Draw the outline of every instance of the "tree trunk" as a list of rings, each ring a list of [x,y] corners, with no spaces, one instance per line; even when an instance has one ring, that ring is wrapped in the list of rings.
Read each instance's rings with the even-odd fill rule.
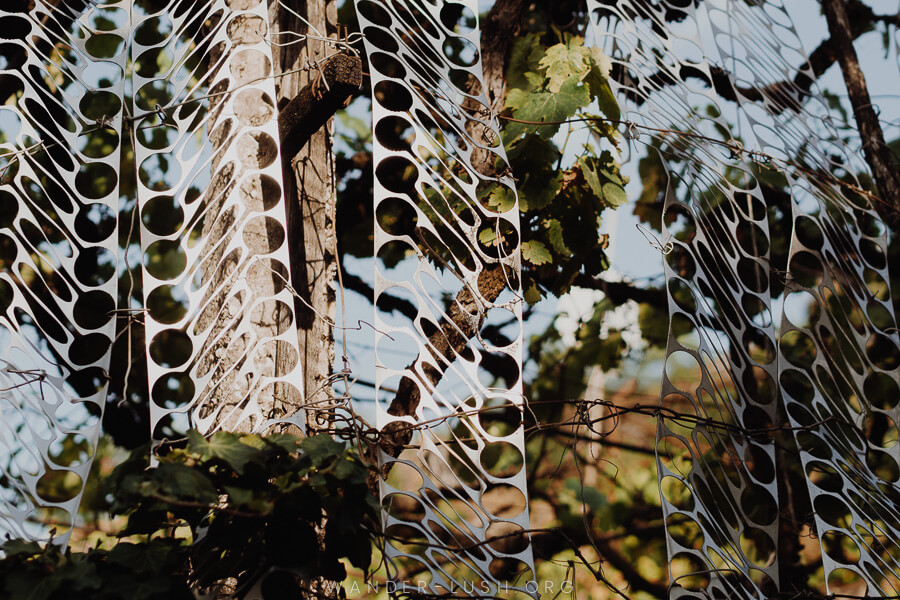
[[[844,0],[823,0],[823,8],[832,42],[836,49],[839,62],[861,138],[864,155],[875,179],[876,187],[882,203],[875,208],[895,232],[900,228],[900,174],[897,162],[892,158],[890,150],[885,142],[884,135],[870,97],[865,78],[860,66],[853,42],[852,28]]]

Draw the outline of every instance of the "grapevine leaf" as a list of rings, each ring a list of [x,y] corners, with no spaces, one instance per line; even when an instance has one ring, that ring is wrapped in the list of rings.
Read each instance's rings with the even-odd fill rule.
[[[520,210],[524,212],[526,211],[541,210],[551,203],[559,192],[560,186],[559,182],[555,179],[548,180],[540,175],[542,173],[528,173],[522,182],[522,193],[520,196]]]
[[[582,160],[580,165],[586,181],[588,184],[591,190],[597,198],[602,198],[603,190],[602,191],[603,183],[601,180],[601,176],[597,168],[596,162],[591,160]]]
[[[558,94],[564,84],[573,78],[582,81],[592,69],[591,51],[583,46],[584,39],[575,35],[565,43],[561,43],[550,47],[540,62],[540,66],[546,70],[549,91]]]
[[[538,35],[531,33],[515,38],[510,54],[509,65],[507,71],[507,84],[509,89],[529,89],[535,85],[528,76],[533,75],[538,71],[541,58],[542,51]]]
[[[190,498],[196,502],[213,504],[217,501],[218,495],[215,488],[209,479],[199,472],[185,465],[176,463],[161,463],[154,473],[154,478],[159,482],[160,488],[163,492],[177,497]]]
[[[610,207],[617,207],[627,202],[627,195],[624,188],[621,184],[610,181],[603,185],[603,199]]]
[[[612,67],[612,63],[608,56],[597,46],[592,46],[590,50],[591,60],[593,63],[593,69],[596,69],[598,75],[602,76],[604,78],[608,78]]]
[[[668,339],[668,315],[664,312],[647,303],[640,303],[638,310],[638,325],[645,340],[652,345],[665,347]]]
[[[495,230],[490,228],[486,228],[479,232],[478,237],[479,242],[489,247],[494,246],[497,238]]]
[[[296,436],[288,434],[270,434],[265,437],[265,443],[276,446],[285,452],[291,453],[296,451],[302,439]]]
[[[521,244],[522,256],[526,261],[534,265],[540,265],[552,262],[552,256],[544,243],[536,240],[530,240]]]
[[[590,94],[588,88],[580,85],[579,79],[570,78],[563,83],[557,93],[546,91],[525,92],[517,89],[511,90],[508,96],[507,105],[512,108],[514,118],[534,122],[556,122],[565,120],[590,103]],[[535,125],[511,122],[506,127],[507,139],[515,140],[525,133],[536,132],[544,139],[549,139],[559,130],[560,124],[544,125]]]
[[[560,153],[550,141],[537,136],[531,135],[513,144],[509,152],[509,157],[515,173],[520,177],[518,188],[519,194],[519,207],[522,212],[534,210],[541,210],[554,200],[560,189],[555,163],[559,160]]]
[[[29,556],[41,553],[42,549],[38,543],[34,542],[26,541],[19,539],[12,539],[0,544],[0,548],[5,554],[7,559],[19,555]]]
[[[662,231],[662,200],[668,181],[669,174],[658,153],[655,149],[641,159],[638,163],[638,174],[641,179],[641,194],[634,206],[634,214],[642,223],[646,223],[658,231]]]
[[[623,187],[627,180],[621,176],[616,168],[611,156],[608,152],[604,152],[600,158],[590,157],[581,158],[580,163],[585,179],[595,196],[602,201],[604,207],[617,207],[626,202],[628,198]]]
[[[318,467],[330,461],[344,452],[344,445],[327,434],[320,434],[315,436],[305,438],[301,443],[301,448],[309,457],[314,466]]]
[[[501,212],[506,212],[515,206],[516,200],[515,192],[505,186],[497,186],[490,194],[487,202],[489,207]]]
[[[616,330],[611,330],[605,338],[595,337],[585,341],[584,345],[585,351],[589,352],[596,364],[604,370],[614,369],[618,366],[627,347],[623,338],[620,332]]]
[[[588,507],[593,512],[597,512],[605,508],[610,503],[605,495],[596,488],[592,486],[585,485],[581,479],[575,478],[567,478],[564,483],[564,487],[575,494],[577,499]]]
[[[590,89],[592,97],[597,98],[600,109],[608,119],[619,120],[621,116],[620,109],[609,85],[608,78],[611,67],[611,61],[599,48],[593,47],[590,53],[590,69],[583,79]]]
[[[601,110],[609,119],[618,120],[621,118],[621,112],[617,101],[609,85],[608,80],[604,79],[601,85],[599,85],[597,90],[592,90],[598,101]]]
[[[188,434],[188,449],[200,455],[203,460],[214,458],[220,459],[230,466],[237,474],[242,475],[246,465],[260,450],[242,442],[238,434],[227,432],[217,432],[208,440],[194,430],[190,430]]]
[[[136,573],[145,573],[162,576],[170,574],[168,572],[177,556],[181,543],[177,540],[155,540],[148,544],[137,544],[126,542],[120,542],[109,551],[108,562],[132,570]]]
[[[567,256],[571,256],[572,252],[566,245],[563,238],[563,229],[558,219],[546,219],[543,223],[548,233],[548,238],[554,250],[559,254]]]
[[[228,495],[231,503],[236,506],[245,506],[250,505],[254,502],[255,496],[252,490],[242,488],[234,486],[223,486]]]
[[[10,572],[4,589],[15,598],[20,598],[24,600],[47,600],[58,588],[60,580],[52,577],[46,577],[40,578],[30,571]]]
[[[542,87],[546,81],[546,77],[540,73],[532,72],[527,72],[524,76],[529,88],[535,88]]]
[[[337,462],[333,472],[335,477],[347,483],[355,483],[360,484],[365,483],[367,475],[366,469],[360,465],[344,458]]]
[[[58,563],[58,568],[53,572],[53,577],[61,582],[61,587],[67,588],[70,592],[74,591],[83,592],[96,592],[104,588],[104,579],[98,572],[96,566],[82,554],[70,555]],[[93,593],[87,597],[94,597]]]
[[[524,298],[529,305],[534,305],[542,299],[542,295],[537,285],[533,284],[525,289],[524,294]]]

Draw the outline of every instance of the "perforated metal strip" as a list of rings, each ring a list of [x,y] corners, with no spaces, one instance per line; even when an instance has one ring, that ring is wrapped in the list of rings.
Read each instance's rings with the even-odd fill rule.
[[[133,50],[136,129],[135,155],[137,163],[149,375],[151,394],[151,421],[156,439],[166,435],[169,427],[185,426],[185,414],[190,425],[207,434],[218,428],[257,432],[282,419],[303,426],[301,377],[289,273],[271,51],[266,2],[208,1],[188,4],[174,0],[156,14],[136,15]]]
[[[382,451],[380,461],[388,477],[381,485],[389,575],[403,593],[506,597],[523,591],[536,596],[532,555],[526,530],[529,526],[524,460],[524,441],[522,425],[509,427],[492,420],[490,408],[514,417],[522,411],[519,218],[514,186],[486,97],[481,93],[482,77],[476,3],[356,0],[372,76],[374,128],[377,367],[377,423],[382,432],[396,432],[394,456]],[[419,311],[414,321],[392,315],[382,307],[387,297],[407,298]],[[482,365],[488,358],[503,361],[514,375],[496,384]],[[490,193],[506,195],[511,201],[500,211],[489,204]],[[485,332],[489,325],[498,325],[503,342]]]
[[[763,588],[777,587],[777,564],[768,556],[776,541],[777,487],[774,468],[774,449],[769,435],[747,436],[742,430],[756,429],[774,421],[774,334],[772,330],[770,289],[763,265],[768,258],[769,236],[762,196],[753,175],[730,150],[687,137],[660,143],[659,158],[669,175],[663,212],[663,233],[670,325],[661,403],[677,410],[695,413],[700,419],[733,424],[731,429],[701,422],[691,428],[660,418],[658,425],[658,469],[670,561],[671,597],[686,597],[696,590],[738,598],[767,597]],[[646,125],[702,133],[719,138],[731,128],[724,118],[709,118],[700,103],[709,104],[719,115],[721,103],[712,91],[690,89],[684,83],[662,86],[654,77],[659,71],[676,74],[689,63],[708,77],[711,69],[697,44],[698,24],[688,16],[675,33],[671,27],[653,28],[663,23],[664,5],[653,11],[625,2],[611,12],[592,2],[593,15],[599,24],[598,43],[603,43],[614,62],[626,68],[635,79],[619,81],[619,98],[631,92],[642,104],[628,106],[627,119]],[[700,382],[680,378],[683,369],[700,370]],[[690,48],[690,60],[672,49]],[[663,50],[664,62],[654,54]]]
[[[898,353],[896,333],[888,332],[896,323],[891,308],[882,224],[871,212],[852,208],[847,197],[812,194],[802,182],[792,185],[795,195],[806,195],[805,202],[794,203],[794,222],[781,342],[780,364],[782,393],[792,425],[809,429],[797,433],[796,439],[810,494],[829,590],[854,580],[853,572],[867,583],[867,596],[900,594],[900,565],[896,560],[900,535],[900,491],[895,484],[900,474],[897,438],[898,406]]]
[[[103,6],[85,5],[83,12],[40,1],[27,13],[0,12],[0,30],[8,61],[0,75],[6,92],[0,112],[3,137],[0,146],[0,480],[0,535],[45,541],[55,528],[54,543],[67,543],[96,448],[106,394],[111,345],[115,332],[118,186],[126,48],[129,24],[128,2],[112,2]]]
[[[806,171],[785,170],[793,200],[791,205],[793,228],[787,268],[779,358],[780,385],[790,423],[794,426],[823,557],[827,593],[839,591],[858,576],[866,585],[865,595],[896,595],[900,590],[898,555],[900,453],[897,447],[900,351],[890,296],[885,229],[869,198],[835,182],[834,174],[859,187],[854,174],[866,172],[860,153],[842,144],[825,102],[815,85],[810,86],[811,68],[806,66],[799,38],[782,3],[772,1],[757,9],[738,2],[718,3],[710,18],[722,53],[757,58],[743,77],[731,73],[734,85],[764,90],[765,104],[774,117],[749,112],[750,102],[742,105],[755,131],[771,140],[769,147],[806,167]],[[803,99],[802,109],[796,116],[778,108],[794,105]],[[725,43],[725,32],[735,39]]]
[[[762,431],[775,421],[775,336],[772,324],[768,266],[770,244],[765,202],[753,172],[743,163],[737,142],[730,148],[687,136],[657,139],[649,150],[669,176],[664,189],[662,242],[660,248],[664,255],[670,322],[661,404],[682,412],[694,413],[699,421],[692,426],[660,417],[658,424],[658,468],[670,564],[670,597],[693,597],[765,598],[778,588],[778,568],[774,555],[777,533],[778,494],[772,436]],[[677,27],[666,22],[678,8],[665,3],[624,2],[612,3],[589,2],[597,42],[611,58],[618,81],[613,88],[624,108],[624,119],[652,127],[684,131],[727,142],[738,134],[723,116],[723,103],[710,85],[715,71],[703,47],[701,18],[692,7],[682,9]],[[690,85],[682,76],[688,72],[706,84]]]

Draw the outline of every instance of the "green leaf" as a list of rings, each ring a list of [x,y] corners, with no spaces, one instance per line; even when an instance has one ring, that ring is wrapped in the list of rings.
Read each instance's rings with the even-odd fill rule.
[[[617,207],[627,202],[627,196],[624,187],[624,180],[617,170],[611,156],[607,151],[600,158],[592,157],[585,157],[580,160],[585,179],[594,195],[601,200],[606,206]]]
[[[583,79],[590,89],[592,97],[597,99],[600,108],[604,115],[610,119],[619,120],[621,116],[619,105],[609,85],[608,77],[611,67],[611,61],[598,47],[592,47],[590,57],[591,67],[589,72]]]
[[[87,560],[85,555],[80,553],[67,556],[67,558],[54,573],[54,578],[58,579],[63,582],[66,589],[70,591],[85,591],[89,590],[94,591],[102,590],[104,583],[104,579],[97,571],[96,565]]]
[[[606,371],[617,368],[627,347],[627,346],[620,332],[615,330],[610,332],[606,338],[594,338],[586,347],[590,348],[595,360],[596,364]]]
[[[259,453],[259,449],[242,442],[239,434],[228,432],[217,432],[208,440],[195,430],[189,430],[188,435],[188,450],[199,455],[203,461],[212,458],[220,459],[230,466],[239,475],[243,474],[245,465]]]
[[[627,202],[627,195],[624,187],[620,184],[611,181],[604,184],[602,189],[603,193],[602,197],[607,204],[612,207],[617,207]]]
[[[365,468],[347,459],[342,459],[336,463],[333,473],[336,478],[347,483],[362,483],[366,482],[367,472]]]
[[[579,109],[587,106],[591,100],[588,88],[580,85],[578,78],[568,78],[560,87],[558,92],[543,91],[527,92],[516,89],[510,91],[506,105],[513,109],[513,117],[520,120],[536,122],[557,122],[564,121],[573,116]],[[525,133],[535,132],[545,139],[550,139],[560,128],[560,124],[544,125],[531,125],[510,121],[506,127],[506,138],[511,141],[515,140]]]
[[[527,83],[529,89],[542,87],[546,81],[546,77],[540,73],[532,72],[527,72],[524,77]]]
[[[494,229],[487,228],[480,231],[478,235],[478,240],[484,245],[489,247],[494,245],[497,238],[496,233]]]
[[[161,502],[156,502],[151,505],[145,502],[136,510],[129,515],[125,528],[120,533],[124,535],[147,534],[152,534],[158,531],[164,527],[163,523],[168,522],[167,512],[165,503]],[[159,509],[156,507],[164,507]]]
[[[341,109],[335,113],[343,126],[351,130],[359,141],[364,142],[371,142],[372,136],[372,132],[368,122],[358,117],[352,115],[345,109]]]
[[[58,588],[62,580],[54,577],[41,577],[28,570],[23,571],[14,571],[9,573],[6,579],[5,588],[12,598],[16,600],[48,600]]]
[[[542,299],[542,295],[539,288],[536,284],[532,284],[524,290],[524,298],[529,305],[533,305],[537,303]]]
[[[163,463],[153,472],[153,477],[159,484],[160,490],[167,494],[183,498],[188,498],[196,502],[212,504],[216,502],[218,497],[216,489],[210,480],[199,472],[183,464],[169,463]]]
[[[506,212],[515,206],[516,200],[516,195],[514,191],[505,186],[499,185],[492,190],[488,197],[488,206],[495,209],[499,212]]]
[[[561,155],[552,142],[535,135],[530,135],[513,144],[508,155],[514,171],[520,178],[518,186],[519,208],[523,212],[543,209],[554,200],[558,193],[560,188],[557,171],[555,165]]]
[[[608,499],[598,490],[594,487],[584,484],[580,479],[571,477],[566,479],[564,486],[568,489],[575,493],[576,498],[582,503],[586,505],[591,511],[595,513],[604,509],[609,505]]]
[[[669,319],[666,310],[660,310],[648,303],[640,303],[638,310],[638,325],[644,338],[648,343],[659,346],[664,347],[668,340],[668,335]],[[683,298],[675,298],[678,300],[683,300]]]
[[[606,508],[596,514],[598,525],[602,531],[607,531],[612,530],[626,521],[631,511],[630,506],[624,502],[620,501],[610,503]]]
[[[42,548],[37,542],[29,542],[19,539],[11,539],[3,543],[0,547],[6,555],[7,559],[19,555],[31,556],[43,553],[42,552]]]
[[[253,448],[258,451],[271,447],[271,445],[261,436],[254,434],[244,434],[240,436],[240,443],[246,446]]]
[[[548,48],[546,53],[540,62],[540,66],[545,69],[548,80],[548,89],[553,93],[559,93],[564,83],[574,78],[578,81],[582,81],[590,72],[592,68],[591,51],[583,46],[584,40],[578,36],[573,36],[564,43],[557,44]]]
[[[536,240],[530,240],[525,242],[521,245],[522,255],[523,259],[532,264],[537,265],[546,264],[552,262],[552,256],[544,243]]]
[[[178,540],[157,538],[148,543],[135,544],[126,542],[120,542],[109,551],[108,559],[110,563],[119,565],[136,573],[146,573],[156,575],[168,575],[171,564],[177,561],[184,548]]]
[[[299,448],[303,438],[294,435],[286,434],[271,434],[263,438],[266,443],[274,445],[289,453],[296,452]]]
[[[563,232],[562,227],[558,219],[544,219],[543,224],[547,231],[549,240],[554,250],[559,254],[567,256],[571,256],[572,252],[566,245],[563,238]]]
[[[609,119],[618,120],[621,118],[621,112],[617,101],[611,89],[607,80],[604,80],[597,90],[591,89],[597,99],[600,109]]]
[[[224,486],[224,490],[228,494],[231,504],[238,505],[250,505],[254,500],[255,496],[253,491],[248,489],[232,486]]]
[[[325,434],[318,435],[306,438],[300,444],[303,451],[308,455],[314,466],[320,466],[338,456],[342,455],[345,449],[345,445],[337,441],[329,435]]]
[[[539,36],[531,32],[523,36],[516,37],[510,52],[509,65],[507,71],[507,84],[509,89],[528,89],[536,85],[530,81],[528,75],[536,75],[542,55],[542,48],[539,42]],[[540,81],[538,85],[543,82],[543,76],[539,76]]]
[[[538,172],[534,173],[528,172],[521,183],[520,208],[521,212],[534,211],[538,211],[543,209],[553,202],[560,190],[560,185],[558,180],[554,178],[548,181],[543,177],[544,173]]]
[[[586,181],[591,190],[596,197],[602,199],[603,195],[603,183],[601,180],[601,174],[599,171],[595,160],[585,159],[580,161],[580,165]]]

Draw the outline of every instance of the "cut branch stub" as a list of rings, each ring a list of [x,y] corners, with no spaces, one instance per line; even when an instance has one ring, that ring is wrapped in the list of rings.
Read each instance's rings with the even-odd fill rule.
[[[345,54],[337,54],[325,61],[309,85],[302,88],[298,94],[281,108],[279,116],[279,132],[282,143],[281,151],[286,160],[292,159],[316,131],[320,130],[337,111],[347,105],[349,101],[359,90],[362,83],[361,61],[359,57]]]

